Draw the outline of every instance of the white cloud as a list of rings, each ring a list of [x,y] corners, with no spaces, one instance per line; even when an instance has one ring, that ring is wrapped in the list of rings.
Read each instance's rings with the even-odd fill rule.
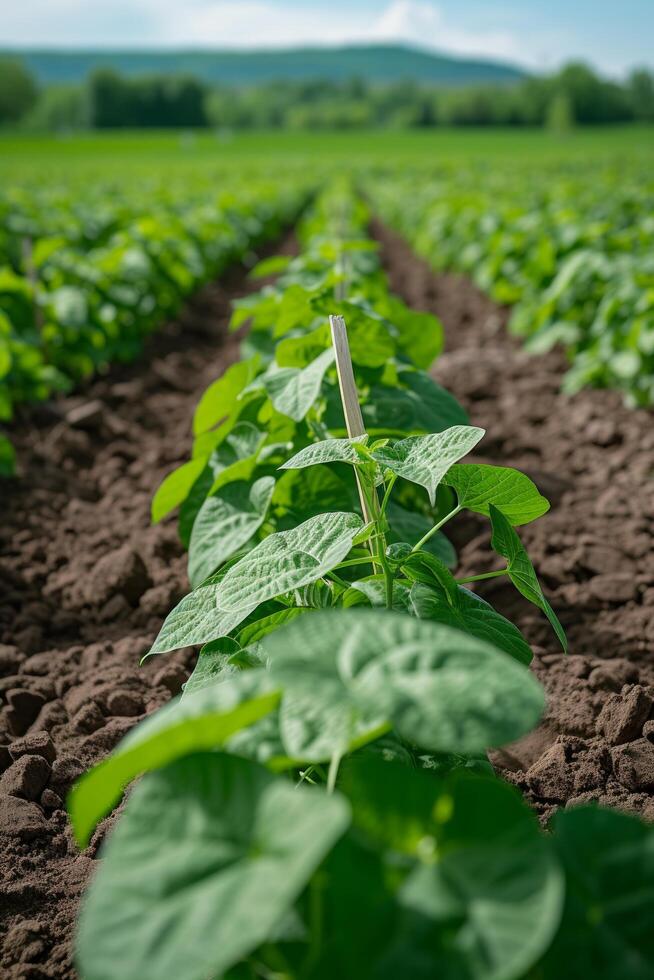
[[[183,8],[176,0],[169,1],[157,5],[163,16],[161,39],[170,44],[189,43],[207,46],[252,47],[270,47],[311,43],[316,44],[333,44],[366,39],[366,20],[361,13],[353,10],[336,17],[326,4],[310,10],[262,0],[189,0]]]
[[[525,61],[525,53],[514,36],[507,31],[482,31],[476,32],[462,29],[447,21],[438,5],[424,0],[393,0],[380,16],[372,31],[372,36],[380,40],[393,41],[402,41],[463,55],[473,55],[494,58],[503,58]]]

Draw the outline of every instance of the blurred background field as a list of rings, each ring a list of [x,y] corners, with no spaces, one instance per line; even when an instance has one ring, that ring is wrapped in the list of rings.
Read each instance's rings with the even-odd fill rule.
[[[604,161],[619,166],[623,160],[648,162],[654,157],[654,127],[643,125],[588,127],[563,135],[537,129],[446,128],[402,131],[368,130],[317,132],[258,131],[237,133],[148,131],[98,132],[65,135],[6,132],[0,135],[0,173],[8,183],[42,175],[45,164],[49,177],[64,177],[73,171],[119,175],[115,169],[128,164],[131,173],[153,174],[160,168],[185,170],[197,167],[257,167],[274,178],[279,167],[291,161],[312,166],[337,165],[343,168],[359,165],[418,165],[437,166],[445,162],[470,162],[510,166],[521,163],[592,162]]]

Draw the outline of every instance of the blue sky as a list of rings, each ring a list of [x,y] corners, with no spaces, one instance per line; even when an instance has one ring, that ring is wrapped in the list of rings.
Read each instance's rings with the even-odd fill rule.
[[[550,69],[574,57],[581,57],[609,74],[619,75],[639,63],[654,67],[654,0],[493,0],[307,0],[143,0],[4,0],[0,24],[0,45],[61,47],[162,46],[194,45],[199,46],[264,47],[311,43],[334,44],[347,42],[402,41],[465,55],[481,55],[508,60],[538,69]]]

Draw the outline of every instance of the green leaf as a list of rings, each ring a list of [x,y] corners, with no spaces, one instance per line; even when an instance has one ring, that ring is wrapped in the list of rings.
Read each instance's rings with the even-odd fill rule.
[[[295,337],[288,337],[280,341],[275,348],[275,361],[281,367],[291,367],[304,368],[317,358],[323,351],[331,345],[330,329],[328,324],[324,324],[314,330]]]
[[[453,426],[440,433],[408,438],[377,450],[372,455],[379,464],[405,479],[423,486],[427,490],[432,507],[435,502],[436,489],[449,468],[459,459],[468,453],[484,436],[486,430],[471,426]]]
[[[411,588],[410,603],[413,612],[418,618],[446,624],[492,644],[523,664],[528,665],[532,658],[531,650],[518,628],[475,594],[455,584],[455,597],[452,604],[433,589],[421,583],[417,583]]]
[[[247,360],[240,361],[230,366],[220,378],[209,386],[203,394],[196,408],[193,421],[193,432],[196,437],[212,428],[226,417],[231,414],[238,400],[238,396],[255,379],[260,367],[260,358],[256,356]]]
[[[241,628],[237,633],[236,638],[241,647],[245,648],[261,642],[267,635],[306,612],[306,609],[299,607],[291,607],[271,614]]]
[[[651,980],[654,960],[654,828],[629,815],[593,807],[579,807],[557,813],[551,825],[553,842],[563,863],[567,883],[565,907],[560,929],[541,966],[545,980],[578,980],[589,976],[598,980]]]
[[[252,724],[275,708],[279,700],[279,693],[273,690],[265,672],[247,672],[172,702],[143,721],[122,740],[112,755],[89,771],[74,785],[68,800],[68,807],[76,839],[81,848],[86,846],[94,827],[118,802],[126,786],[141,773],[161,767],[186,754],[220,746],[237,731]]]
[[[544,612],[553,628],[564,651],[568,651],[565,633],[556,615],[543,593],[532,564],[517,534],[503,513],[490,503],[489,508],[492,527],[491,545],[495,551],[507,560],[509,577],[518,591],[526,598]]]
[[[282,465],[280,468],[285,470],[300,469],[311,466],[333,462],[342,462],[354,465],[362,462],[362,458],[355,448],[356,444],[365,445],[369,437],[365,435],[351,439],[347,438],[329,439],[314,443],[302,449]]]
[[[263,523],[271,501],[276,481],[271,477],[262,477],[250,486],[242,481],[227,484],[216,494],[207,498],[201,507],[194,523],[190,541],[188,574],[191,586],[195,588],[250,540]]]
[[[204,643],[229,633],[263,602],[319,579],[343,560],[351,549],[354,540],[363,523],[357,515],[348,513],[331,513],[316,516],[291,530],[272,534],[232,566],[219,581],[210,580],[185,597],[168,616],[149,653],[161,653],[181,647]]]
[[[549,510],[549,502],[541,495],[533,482],[524,474],[515,469],[484,464],[455,464],[443,479],[444,483],[454,489],[457,495],[459,505],[475,512],[489,516],[489,505],[492,504],[505,515],[512,525],[523,525],[541,516]]]
[[[403,302],[390,295],[389,300],[390,311],[389,316],[399,333],[398,346],[408,360],[416,367],[426,371],[430,368],[433,362],[443,349],[443,329],[441,323],[434,315],[413,310],[405,306]]]
[[[342,599],[344,607],[361,604],[352,598],[349,593],[353,592],[357,593],[366,600],[371,607],[384,607],[386,603],[386,587],[384,575],[376,574],[352,582],[349,589],[343,595]],[[406,581],[395,579],[393,583],[393,609],[406,609],[409,603],[409,597],[410,589]]]
[[[206,458],[198,457],[190,460],[169,474],[163,481],[157,490],[151,504],[151,516],[153,524],[159,522],[186,499],[193,485],[204,469],[207,462]]]
[[[261,376],[261,380],[276,410],[298,422],[303,419],[318,397],[325,373],[334,361],[334,350],[330,348],[322,352],[307,368],[279,368],[273,372]]]
[[[407,387],[372,385],[368,398],[362,403],[362,412],[366,430],[373,434],[412,433],[430,433],[442,431],[453,425],[468,423],[467,414],[452,395],[422,372],[400,372],[400,378]],[[335,429],[342,424],[342,416],[334,411],[334,420],[330,414],[328,421],[329,427]]]
[[[290,255],[275,255],[262,260],[256,264],[249,274],[251,278],[265,278],[271,276],[277,276],[285,272],[293,259]]]
[[[243,653],[240,645],[233,638],[223,637],[204,646],[201,650],[192,674],[184,686],[182,697],[186,698],[203,689],[224,680],[239,672],[240,667],[235,663]]]
[[[353,472],[350,468],[345,469],[345,480],[327,465],[318,465],[299,470],[288,470],[283,473],[277,483],[273,499],[273,508],[282,510],[281,519],[291,522],[293,526],[315,514],[337,510],[345,505],[347,509],[354,510],[359,504],[359,500]]]
[[[326,854],[346,830],[349,820],[349,805],[337,794],[329,796],[320,790],[292,784],[250,761],[232,756],[210,753],[192,755],[146,777],[133,793],[126,811],[104,849],[104,858],[86,898],[80,921],[78,943],[79,972],[89,980],[123,980],[128,977],[143,980],[202,980],[220,976],[271,937]]]
[[[429,750],[470,754],[509,742],[529,730],[539,719],[544,701],[541,687],[524,667],[489,644],[451,628],[393,612],[355,608],[344,610],[318,611],[301,618],[271,635],[266,643],[272,677],[284,691],[282,714],[289,695],[303,699],[310,716],[301,720],[312,727],[321,750],[312,750],[311,762],[330,757],[327,746],[339,752],[361,734],[358,725],[369,731],[385,721],[394,723],[400,735]],[[303,755],[294,738],[289,755]]]
[[[520,980],[549,944],[559,922],[563,900],[563,877],[549,842],[540,832],[536,821],[516,792],[498,780],[455,773],[443,779],[396,764],[370,760],[364,765],[344,769],[342,784],[352,802],[354,827],[378,844],[414,857],[415,862],[399,889],[396,930],[375,969],[375,976],[387,978],[403,976],[449,980]]]

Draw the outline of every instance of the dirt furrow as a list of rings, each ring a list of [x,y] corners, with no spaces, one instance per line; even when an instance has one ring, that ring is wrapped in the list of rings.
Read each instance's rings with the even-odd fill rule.
[[[78,899],[93,866],[98,841],[82,856],[72,840],[62,804],[69,786],[80,773],[106,755],[139,718],[166,702],[187,677],[193,651],[183,651],[139,666],[139,657],[147,650],[171,606],[188,590],[185,559],[173,520],[150,527],[149,510],[152,493],[165,474],[188,457],[193,412],[202,391],[237,355],[237,341],[226,332],[231,300],[256,288],[241,268],[216,285],[208,286],[175,321],[151,339],[141,360],[130,367],[112,370],[73,396],[30,411],[12,433],[22,470],[19,480],[1,483],[0,566],[0,690],[3,706],[0,721],[0,938],[0,976],[25,980],[72,977],[71,940]],[[280,250],[295,250],[291,236]]]
[[[558,806],[592,800],[654,818],[654,412],[625,409],[617,393],[588,390],[569,398],[559,392],[566,365],[561,352],[531,358],[505,330],[507,314],[460,276],[435,274],[397,235],[377,224],[375,231],[382,244],[384,263],[395,291],[410,305],[439,315],[446,331],[446,350],[438,361],[434,375],[466,405],[473,423],[488,429],[477,460],[518,467],[530,475],[553,504],[549,514],[520,531],[550,599],[568,632],[570,653],[563,656],[544,617],[525,602],[503,578],[484,584],[478,591],[519,624],[536,651],[534,668],[548,692],[548,713],[538,730],[520,743],[494,755],[497,767],[517,785],[545,818]],[[462,573],[473,574],[492,569],[487,521],[464,516],[453,527],[453,537],[460,550]]]

